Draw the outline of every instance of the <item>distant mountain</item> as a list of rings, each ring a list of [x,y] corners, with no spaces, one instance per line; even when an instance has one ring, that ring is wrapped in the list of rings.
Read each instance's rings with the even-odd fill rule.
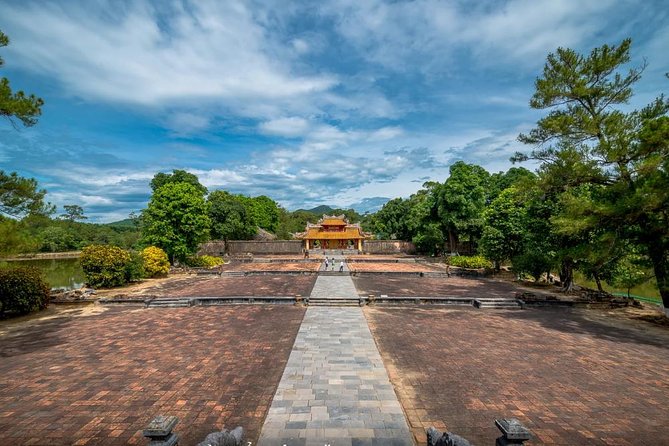
[[[114,222],[108,223],[105,225],[108,226],[122,228],[135,228],[136,224],[133,220],[128,218],[129,219],[126,219]]]
[[[360,214],[371,213],[377,212],[379,210],[390,200],[390,198],[384,197],[372,197],[370,198],[366,198],[358,202],[349,205],[348,207],[353,209]]]
[[[328,205],[322,205],[309,209],[298,209],[297,211],[309,212],[319,216],[326,214],[332,215],[335,211],[343,209],[352,209],[360,214],[373,213],[382,208],[384,204],[391,199],[384,197],[372,197],[370,198],[366,198],[358,202],[345,206],[339,206],[335,207]]]
[[[316,215],[320,216],[324,214],[330,214],[336,209],[332,207],[327,205],[322,205],[309,209],[299,209],[294,212],[300,211],[312,213]]]

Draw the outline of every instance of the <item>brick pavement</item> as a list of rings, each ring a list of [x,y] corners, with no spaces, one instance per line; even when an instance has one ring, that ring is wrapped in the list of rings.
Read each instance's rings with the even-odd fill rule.
[[[288,306],[237,306],[225,307],[170,309],[149,309],[111,308],[100,315],[40,321],[21,330],[0,336],[0,445],[108,445],[145,444],[140,431],[152,417],[157,414],[176,415],[181,419],[175,430],[182,436],[184,446],[192,445],[202,440],[206,434],[227,426],[243,425],[250,441],[255,441],[283,370],[304,312],[304,308]]]
[[[289,446],[310,445],[352,446],[357,445],[413,445],[405,418],[363,314],[361,308],[310,307],[305,315],[285,370],[263,427],[259,442],[260,446],[285,445]],[[317,281],[312,296],[347,297],[357,296],[349,276],[320,276]]]
[[[407,277],[365,276],[354,276],[353,280],[360,295],[383,295],[404,297],[409,296],[421,296],[472,297],[476,298],[485,297],[502,297],[506,298],[515,296],[515,292],[519,290],[514,284],[507,282],[478,278],[465,278],[453,276],[449,278]]]
[[[427,263],[408,263],[386,262],[356,262],[350,262],[351,271],[358,272],[405,272],[416,273],[425,272],[444,271],[444,270]]]
[[[594,445],[669,445],[669,431],[666,426],[669,403],[669,332],[666,327],[657,327],[604,316],[594,310],[532,309],[521,311],[484,311],[473,309],[384,309],[368,307],[365,312],[392,382],[396,387],[411,427],[419,440],[425,441],[424,429],[432,425],[464,436],[476,445],[492,445],[499,433],[492,423],[495,418],[516,417],[528,426],[537,437],[531,444]]]

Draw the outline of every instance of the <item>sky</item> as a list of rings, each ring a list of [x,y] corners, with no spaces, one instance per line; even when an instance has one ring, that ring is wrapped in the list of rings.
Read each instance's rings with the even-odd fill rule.
[[[0,53],[5,62],[0,75],[9,78],[13,89],[36,94],[46,100],[37,126],[17,129],[6,120],[0,121],[0,169],[37,179],[54,205],[79,204],[92,222],[114,222],[146,207],[150,194],[149,183],[154,174],[182,168],[197,175],[205,186],[253,196],[265,194],[290,210],[323,204],[346,206],[370,197],[406,197],[420,189],[424,181],[445,181],[449,166],[459,160],[479,164],[491,172],[508,170],[512,153],[532,150],[516,141],[519,133],[529,130],[546,111],[530,109],[528,103],[548,53],[565,46],[587,54],[592,48],[633,38],[631,65],[649,64],[628,107],[639,108],[669,88],[669,9],[665,0],[637,0],[381,1],[377,0],[307,1],[147,1],[63,0],[59,1],[1,0],[0,28],[12,41]]]

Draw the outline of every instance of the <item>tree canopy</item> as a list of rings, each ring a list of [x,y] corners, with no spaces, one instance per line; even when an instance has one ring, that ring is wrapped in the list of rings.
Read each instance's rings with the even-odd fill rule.
[[[0,214],[14,218],[22,218],[29,214],[51,214],[54,208],[48,203],[43,202],[46,194],[46,190],[38,188],[38,184],[36,180],[32,178],[25,178],[20,176],[15,172],[7,174],[0,169]]]
[[[27,127],[35,125],[39,116],[41,115],[41,108],[44,104],[43,100],[33,94],[27,95],[22,91],[13,92],[8,79],[3,76],[0,80],[0,115],[8,119],[15,125],[14,119],[18,119],[23,125]],[[0,29],[0,48],[7,46],[9,43],[9,38]],[[4,66],[4,60],[0,56],[0,67]]]

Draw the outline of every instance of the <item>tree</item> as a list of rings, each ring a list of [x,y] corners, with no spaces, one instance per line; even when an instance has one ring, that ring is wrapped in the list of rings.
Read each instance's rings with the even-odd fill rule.
[[[0,170],[0,213],[13,218],[22,218],[29,214],[39,214],[48,215],[53,212],[53,205],[44,202],[44,197],[47,191],[38,189],[38,184],[36,180],[32,178],[26,178],[20,177],[15,171],[8,175],[4,171]]]
[[[504,190],[490,205],[484,212],[484,229],[480,244],[484,255],[493,262],[495,269],[499,270],[501,263],[522,253],[526,236],[525,224],[526,218],[526,210],[522,198],[516,189],[512,187]]]
[[[256,226],[273,233],[277,230],[279,222],[279,207],[275,201],[268,197],[263,195],[255,197],[247,197],[239,194],[239,200],[246,208],[247,213]]]
[[[0,79],[0,116],[7,118],[16,127],[13,117],[22,122],[24,126],[29,127],[37,124],[37,119],[41,114],[41,107],[45,102],[41,99],[32,94],[27,96],[23,91],[13,93],[8,79],[4,77]],[[0,48],[7,46],[9,43],[9,38],[0,30]],[[4,61],[0,56],[0,67],[4,66]]]
[[[142,213],[142,230],[144,243],[162,248],[168,255],[171,262],[184,260],[195,252],[200,244],[206,240],[209,234],[210,220],[207,214],[207,206],[200,189],[189,183],[176,183],[168,182],[154,191],[147,207]]]
[[[546,168],[556,165],[568,154],[574,161],[568,176],[571,182],[563,191],[582,185],[599,185],[603,190],[595,196],[584,198],[588,204],[565,200],[559,210],[565,234],[570,224],[577,224],[581,235],[594,228],[620,234],[635,245],[642,247],[651,261],[667,316],[669,316],[669,121],[666,115],[669,110],[669,103],[662,95],[643,109],[625,112],[619,107],[628,102],[633,93],[632,87],[640,78],[646,65],[632,68],[625,73],[620,72],[622,66],[630,61],[631,39],[624,39],[619,46],[604,45],[583,56],[570,49],[559,48],[556,53],[549,54],[542,76],[535,83],[536,90],[530,102],[532,108],[552,110],[529,133],[519,135],[519,141],[538,146],[530,155],[518,154],[512,159],[519,161],[531,158],[541,161]]]
[[[478,238],[480,238],[483,228],[483,220],[482,216],[487,202],[488,192],[489,173],[481,167],[473,164],[467,164],[461,160],[450,166],[449,177],[436,193],[437,197],[436,209],[444,231],[448,236],[449,252],[457,252],[458,242],[463,235],[467,237],[473,246]]]
[[[207,194],[207,188],[200,183],[197,176],[184,170],[173,170],[172,174],[160,172],[155,175],[151,181],[150,186],[154,192],[167,183],[185,183],[193,185],[200,193],[203,196]]]
[[[397,198],[387,202],[373,217],[373,228],[378,237],[382,239],[412,240],[408,229],[406,220],[410,207],[408,200]]]
[[[251,239],[257,232],[257,227],[240,198],[231,194],[226,191],[217,190],[212,192],[207,198],[208,208],[208,214],[211,221],[211,234],[212,238],[226,240],[244,240]]]
[[[60,216],[61,219],[66,220],[73,222],[83,220],[89,218],[84,215],[84,211],[82,207],[78,205],[64,205],[63,207],[65,212]]]

